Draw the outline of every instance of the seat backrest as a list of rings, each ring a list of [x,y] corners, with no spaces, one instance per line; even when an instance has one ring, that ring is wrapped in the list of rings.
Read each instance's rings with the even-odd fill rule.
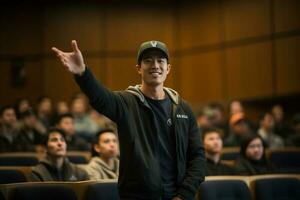
[[[240,155],[240,151],[238,147],[225,147],[222,149],[221,160],[237,160],[237,159]]]
[[[70,162],[77,164],[87,164],[88,162],[88,161],[85,156],[79,155],[69,155],[67,156]]]
[[[115,182],[109,182],[107,183],[97,183],[89,185],[86,192],[86,200],[96,200],[94,199],[101,200],[119,200],[118,190],[117,187],[117,183]]]
[[[26,182],[27,180],[25,175],[22,171],[15,169],[0,169],[0,184],[6,184],[22,182]]]
[[[238,180],[209,180],[211,181],[206,181],[201,184],[198,193],[198,199],[201,200],[242,200],[240,199],[247,200],[251,200],[251,194],[249,189],[247,185],[244,181]]]
[[[14,188],[9,197],[10,200],[21,200],[19,199],[26,200],[77,200],[77,197],[75,192],[72,188],[62,185],[43,185],[35,184],[33,185],[21,185],[17,187]]]
[[[0,166],[33,166],[38,164],[38,158],[35,156],[19,156],[1,155],[0,158]]]
[[[276,167],[279,171],[280,172],[281,172],[300,173],[300,150],[298,151],[292,150],[290,151],[287,150],[283,151],[271,151],[269,159]]]
[[[299,179],[295,178],[271,178],[267,179],[263,179],[257,180],[254,183],[254,187],[255,199],[258,200],[299,200],[300,198],[300,183]]]

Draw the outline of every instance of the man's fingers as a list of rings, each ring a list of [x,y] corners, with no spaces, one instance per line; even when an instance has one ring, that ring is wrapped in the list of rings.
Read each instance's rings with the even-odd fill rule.
[[[77,52],[79,52],[79,48],[78,48],[76,40],[72,40],[71,43],[72,48],[74,53]]]
[[[50,48],[58,55],[62,53],[63,53],[63,52],[55,47]]]

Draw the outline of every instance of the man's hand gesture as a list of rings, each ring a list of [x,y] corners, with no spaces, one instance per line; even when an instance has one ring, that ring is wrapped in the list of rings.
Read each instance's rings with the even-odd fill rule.
[[[82,75],[86,68],[84,62],[83,57],[80,50],[79,49],[75,40],[72,40],[71,44],[73,51],[74,52],[64,52],[60,50],[55,47],[52,47],[52,49],[65,67],[73,74]]]

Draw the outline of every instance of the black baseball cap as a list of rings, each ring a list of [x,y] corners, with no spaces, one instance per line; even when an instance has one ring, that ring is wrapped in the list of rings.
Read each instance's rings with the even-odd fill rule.
[[[169,52],[167,47],[165,43],[158,41],[152,40],[154,41],[147,41],[141,44],[138,53],[137,58],[137,62],[140,63],[144,54],[149,50],[155,49],[161,51],[163,53],[167,60],[169,60]]]

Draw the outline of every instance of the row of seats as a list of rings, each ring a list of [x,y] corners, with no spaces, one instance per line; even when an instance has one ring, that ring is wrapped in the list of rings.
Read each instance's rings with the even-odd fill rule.
[[[300,148],[290,147],[285,147],[287,148],[277,149],[266,149],[266,156],[269,161],[275,166],[278,172],[285,173],[287,172],[292,173],[300,173]],[[240,149],[235,147],[232,148],[228,147],[229,148],[224,148],[222,152],[221,160],[225,161],[225,163],[232,165],[234,165],[234,161],[237,160],[240,154]]]
[[[68,182],[38,182],[20,183],[12,184],[0,185],[0,200],[42,200],[40,199],[47,200],[97,200],[95,199],[104,200],[119,200],[117,185],[116,180],[108,180],[100,182],[98,181]]]
[[[275,175],[253,176],[248,177],[244,176],[222,176],[208,177],[206,181],[201,184],[196,197],[197,200],[300,200],[300,174],[296,175]],[[100,200],[118,200],[117,181],[85,181],[83,182],[53,182],[31,183],[23,183],[0,185],[0,190],[1,192],[0,199],[15,200],[41,200],[39,199],[48,200]]]
[[[40,154],[28,152],[12,152],[10,153],[1,153],[0,156],[0,166],[33,166],[37,164],[39,160],[45,156],[44,154]],[[90,161],[91,156],[90,152],[80,151],[71,151],[67,153],[67,155],[68,159],[72,162],[78,164],[86,164]]]
[[[300,200],[300,174],[291,174],[289,175],[269,175],[251,176],[247,177],[243,176],[225,176],[207,177],[207,180],[201,184],[196,199],[199,200]]]

